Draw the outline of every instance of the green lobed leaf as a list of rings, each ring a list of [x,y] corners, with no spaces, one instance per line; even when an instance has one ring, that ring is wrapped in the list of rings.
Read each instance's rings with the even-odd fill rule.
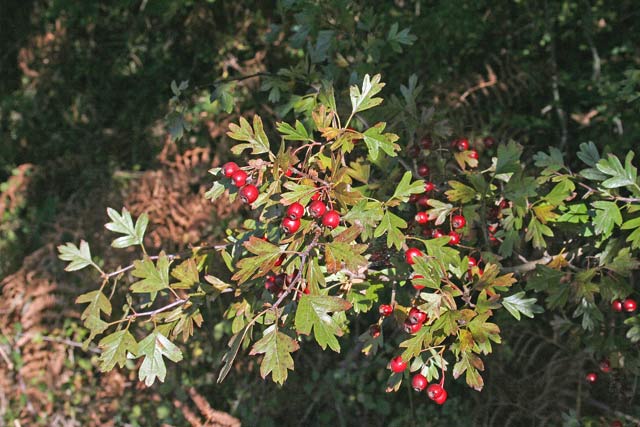
[[[68,242],[64,245],[59,245],[57,248],[59,252],[59,258],[64,261],[69,261],[69,264],[65,267],[65,271],[76,271],[84,268],[90,265],[95,265],[92,260],[89,245],[86,241],[81,240],[79,249],[75,244]]]
[[[456,181],[449,181],[448,184],[452,189],[446,191],[445,194],[450,202],[458,202],[464,204],[468,203],[475,199],[477,193],[473,188],[466,185],[460,182]]]
[[[245,118],[241,117],[239,121],[240,125],[238,125],[231,123],[227,135],[233,139],[241,141],[245,141],[248,143],[242,144],[238,144],[232,147],[231,151],[235,154],[239,154],[246,149],[251,149],[251,154],[256,155],[269,152],[270,148],[268,139],[264,131],[261,118],[256,114],[253,119],[253,129]]]
[[[123,248],[134,245],[142,245],[144,235],[148,222],[148,215],[143,213],[138,219],[134,225],[131,215],[127,209],[123,207],[121,215],[113,208],[108,208],[107,212],[112,222],[105,224],[105,228],[116,233],[124,234],[124,236],[118,238],[113,241],[111,245],[116,248]]]
[[[165,289],[169,287],[169,271],[170,261],[164,252],[161,252],[155,265],[151,259],[147,256],[142,260],[138,260],[134,261],[134,268],[132,272],[132,276],[143,279],[132,284],[130,287],[131,292],[136,293],[149,293],[154,294],[161,290]]]
[[[527,228],[525,235],[525,241],[532,241],[533,247],[539,249],[546,248],[547,245],[544,236],[553,237],[553,231],[546,225],[542,223],[534,216],[532,216]]]
[[[534,318],[534,313],[538,313],[542,312],[542,308],[536,304],[537,300],[536,298],[525,298],[526,292],[522,291],[502,299],[502,304],[517,321],[521,319],[521,314],[530,318]]]
[[[138,357],[144,357],[138,373],[139,380],[145,382],[145,385],[150,386],[154,383],[156,378],[163,383],[166,376],[166,368],[163,356],[176,363],[182,360],[182,351],[165,336],[156,329],[151,334],[138,343]]]
[[[376,125],[368,129],[363,133],[365,144],[366,144],[371,158],[374,162],[378,160],[380,150],[381,150],[391,157],[396,157],[396,152],[400,150],[400,146],[394,142],[400,138],[395,133],[383,133],[387,123],[377,123]]]
[[[197,265],[195,259],[189,258],[181,263],[177,266],[171,271],[171,276],[178,280],[178,283],[174,283],[170,286],[175,289],[189,289],[195,284],[199,283],[199,274]]]
[[[286,334],[278,331],[274,325],[266,329],[262,338],[254,344],[249,355],[265,354],[260,364],[260,373],[263,379],[271,373],[273,381],[282,385],[286,380],[288,375],[288,370],[294,370],[294,362],[291,354],[299,349],[299,345],[297,341]]]
[[[522,147],[511,140],[507,145],[502,144],[498,148],[495,174],[513,173],[521,169],[520,162],[520,157],[522,153]]]
[[[602,186],[606,188],[616,188],[633,185],[636,183],[637,175],[637,170],[631,163],[634,156],[634,151],[629,151],[625,160],[625,165],[624,168],[617,156],[609,154],[607,158],[601,160],[595,165],[600,172],[612,177],[602,182]]]
[[[382,103],[384,99],[374,96],[381,91],[385,84],[380,82],[381,78],[381,74],[374,75],[372,79],[367,73],[363,79],[362,90],[356,85],[350,86],[350,95],[352,106],[352,114],[354,114],[374,107]]]
[[[400,251],[405,240],[405,234],[400,230],[407,227],[406,221],[388,210],[386,210],[379,224],[374,233],[374,237],[379,237],[387,233],[387,247],[390,248],[394,246]]]
[[[408,171],[407,170],[398,184],[394,193],[391,199],[397,199],[406,202],[411,194],[420,194],[424,192],[424,182],[419,180],[412,183],[411,180],[412,176],[411,172]]]
[[[604,239],[610,237],[615,225],[621,225],[623,220],[620,210],[616,203],[612,201],[597,201],[592,203],[592,205],[596,210],[596,214],[593,220],[594,229],[597,235],[602,235]]]
[[[302,334],[309,335],[312,331],[317,342],[323,350],[328,346],[336,352],[340,352],[340,346],[336,337],[343,334],[342,328],[330,314],[347,310],[352,306],[349,302],[339,297],[322,295],[303,295],[300,300],[295,317],[295,326],[298,332]]]
[[[276,127],[279,132],[285,136],[282,137],[286,140],[301,141],[311,141],[313,140],[304,126],[298,119],[295,123],[295,128],[289,124],[285,122],[280,122],[276,123]]]
[[[99,368],[101,372],[107,372],[113,369],[116,365],[116,364],[123,368],[127,359],[127,353],[138,354],[138,345],[132,334],[126,329],[122,329],[106,336],[100,340],[99,344],[98,344],[102,351],[99,358],[100,363]]]

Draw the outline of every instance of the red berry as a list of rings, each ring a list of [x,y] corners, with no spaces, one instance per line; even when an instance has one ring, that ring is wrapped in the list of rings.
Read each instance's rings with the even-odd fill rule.
[[[417,202],[416,202],[418,206],[425,207],[429,207],[428,200],[429,202],[429,197],[426,195],[422,195],[418,197]]]
[[[244,186],[246,182],[248,176],[247,173],[242,170],[237,170],[239,171],[234,172],[231,178],[235,186],[240,187]]]
[[[622,301],[621,301],[617,299],[613,301],[611,305],[612,305],[612,310],[616,312],[620,312],[623,310],[623,306]]]
[[[591,372],[587,374],[585,378],[587,382],[594,384],[597,380],[597,374],[593,372]]]
[[[235,172],[239,170],[239,166],[234,162],[228,162],[222,166],[222,170],[225,176],[225,177],[230,178]]]
[[[404,325],[404,329],[406,333],[410,334],[414,334],[416,333],[422,328],[423,324],[421,323],[412,323],[408,321],[405,321]]]
[[[286,254],[282,254],[275,263],[274,266],[278,267],[279,265],[280,267],[286,258]]]
[[[495,146],[495,140],[493,137],[489,136],[483,139],[484,146],[487,148],[491,148],[494,144]]]
[[[446,390],[443,390],[442,394],[438,397],[434,399],[433,399],[435,403],[439,405],[443,405],[446,401],[448,396]]]
[[[434,190],[435,190],[435,185],[433,182],[429,181],[428,180],[425,184],[424,191],[426,192],[430,192]]]
[[[304,214],[304,207],[301,203],[295,202],[289,206],[286,212],[286,214],[291,220],[295,220],[301,218]]]
[[[327,227],[333,229],[335,229],[339,224],[340,220],[340,216],[338,212],[334,210],[330,210],[323,215],[322,220],[322,224]]]
[[[381,316],[386,317],[390,316],[393,312],[393,308],[391,305],[387,304],[383,304],[379,306],[379,312]]]
[[[419,249],[415,248],[410,248],[406,251],[405,256],[406,262],[412,266],[415,262],[415,258],[418,257],[423,256],[423,254]]]
[[[375,339],[379,337],[381,333],[379,325],[375,324],[370,327],[369,332],[372,337],[373,338]]]
[[[296,232],[299,228],[301,223],[299,219],[295,219],[295,220],[288,217],[287,217],[283,219],[282,223],[282,227],[285,232],[289,234],[292,234]]]
[[[460,151],[465,151],[469,149],[469,143],[467,139],[465,138],[457,140],[456,145],[457,149]]]
[[[455,231],[452,231],[448,234],[450,238],[449,243],[453,245],[456,245],[460,243],[460,234]]]
[[[424,285],[416,284],[415,282],[411,284],[417,290],[421,290],[426,287]],[[425,277],[421,275],[414,275],[413,278],[413,280],[418,279],[422,279]]]
[[[428,222],[429,218],[427,212],[418,212],[415,216],[415,221],[420,224],[424,224]]]
[[[312,217],[321,217],[326,211],[326,206],[323,202],[319,200],[314,200],[309,206],[309,211]]]
[[[604,373],[608,373],[612,370],[611,369],[610,363],[608,359],[603,359],[599,364],[599,366],[600,370]]]
[[[432,233],[432,238],[439,238],[444,237],[444,235],[441,230],[437,229],[434,229]]]
[[[284,174],[287,177],[291,177],[293,174],[293,170],[289,168],[289,170],[288,168]]]
[[[432,400],[434,400],[443,395],[445,392],[444,388],[439,384],[430,384],[427,389],[427,393],[428,397]]]
[[[407,318],[410,323],[415,324],[422,324],[426,322],[427,320],[427,314],[414,307],[412,307],[409,312]]]
[[[618,420],[615,420],[611,422],[610,427],[623,427],[623,426],[622,422]]]
[[[498,207],[500,210],[505,209],[508,205],[507,201],[503,199],[499,202]]]
[[[479,159],[479,155],[477,151],[475,150],[470,150],[469,155],[470,158],[475,159]]]
[[[427,387],[428,383],[427,378],[421,374],[417,373],[419,374],[414,375],[412,379],[412,386],[415,391],[420,392],[424,390]]]
[[[428,166],[425,164],[419,164],[417,168],[417,172],[420,177],[424,177],[428,175],[429,175],[430,170]]]
[[[244,203],[250,204],[254,202],[258,197],[259,192],[257,187],[251,184],[249,184],[242,187],[239,191],[239,195],[241,199]]]
[[[319,200],[321,198],[321,194],[320,192],[316,192],[311,196],[311,200],[314,201]]]
[[[468,261],[469,267],[472,267],[477,266],[477,260],[473,257],[468,257]]]
[[[626,298],[622,303],[623,307],[626,312],[632,312],[636,311],[637,307],[637,303],[634,299],[630,298]]]
[[[464,216],[460,215],[455,215],[452,219],[451,223],[453,227],[457,229],[462,228],[466,225],[466,219]]]
[[[408,202],[411,203],[416,203],[419,197],[419,195],[415,194],[411,194],[409,197]]]
[[[390,369],[395,373],[399,373],[404,371],[407,367],[407,362],[403,361],[401,357],[402,356],[398,356],[394,358],[393,358],[390,363]]]
[[[420,141],[420,145],[423,149],[427,150],[431,148],[432,144],[432,140],[430,137],[424,136]]]

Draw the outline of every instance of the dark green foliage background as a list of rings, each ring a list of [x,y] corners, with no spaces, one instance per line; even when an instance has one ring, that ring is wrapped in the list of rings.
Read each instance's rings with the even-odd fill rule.
[[[322,79],[333,80],[335,88],[345,88],[365,74],[383,73],[386,99],[415,73],[425,87],[419,100],[449,117],[455,135],[491,135],[500,140],[515,138],[530,153],[556,145],[573,161],[580,142],[592,141],[602,149],[621,154],[636,147],[640,137],[640,8],[635,0],[545,1],[351,1],[337,0],[229,1],[161,0],[137,1],[3,0],[0,5],[0,184],[7,181],[18,164],[31,163],[37,167],[24,204],[0,217],[0,278],[20,268],[22,258],[44,244],[40,237],[56,227],[57,214],[70,199],[89,200],[95,192],[118,192],[128,184],[118,173],[153,169],[164,139],[156,132],[171,109],[169,82],[189,80],[183,106],[194,128],[179,143],[182,148],[213,145],[223,160],[230,157],[224,140],[211,140],[196,118],[200,108],[226,118],[218,103],[208,103],[213,83],[222,78],[224,60],[235,57],[240,63],[264,51],[264,70],[273,74],[289,69],[295,78],[282,86],[280,92],[238,88],[233,114],[257,110],[265,118],[267,105],[275,118],[293,121],[295,111],[282,107]],[[131,388],[120,401],[121,421],[134,425],[185,424],[170,402],[187,398],[176,385],[194,385],[215,408],[233,413],[247,425],[502,425],[516,412],[532,426],[537,421],[530,407],[515,406],[495,419],[483,415],[488,402],[500,408],[501,386],[512,380],[508,368],[520,350],[540,347],[541,355],[571,354],[570,342],[564,349],[541,348],[549,330],[533,321],[515,325],[488,365],[488,389],[480,395],[460,385],[450,386],[450,399],[441,410],[407,389],[395,395],[384,394],[386,356],[365,360],[348,340],[341,356],[321,351],[312,345],[295,354],[297,369],[283,389],[262,381],[248,360],[241,362],[250,373],[231,374],[223,385],[215,384],[218,357],[225,344],[218,331],[230,329],[227,322],[219,323],[220,310],[205,312],[205,326],[184,352],[186,360],[170,369],[166,384],[154,386],[163,398],[162,402],[144,402],[132,395],[142,393]],[[38,66],[38,78],[27,77],[18,65],[19,50],[30,46],[37,58],[49,58],[52,62]],[[57,19],[66,33],[55,53],[30,44],[33,38],[55,29]],[[450,102],[487,76],[489,66],[496,74],[500,84],[473,93],[468,103]],[[410,44],[391,45],[386,36],[394,22],[417,38]],[[559,424],[575,425],[571,409],[551,405]],[[395,124],[405,144],[420,134]],[[597,111],[589,123],[581,124],[571,116]],[[555,399],[550,390],[542,390],[538,407]],[[352,332],[353,338],[366,330],[366,319]],[[519,336],[540,337],[523,347]],[[104,218],[104,207],[96,206],[96,222]],[[586,356],[574,356],[578,369]],[[533,373],[544,364],[530,363]],[[90,357],[78,349],[76,358]],[[230,77],[242,77],[230,68]],[[625,410],[637,413],[637,406]]]

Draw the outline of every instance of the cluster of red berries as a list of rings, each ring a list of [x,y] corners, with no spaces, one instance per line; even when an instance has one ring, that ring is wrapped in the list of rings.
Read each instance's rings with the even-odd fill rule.
[[[612,310],[616,312],[620,312],[625,311],[629,313],[635,312],[637,308],[637,303],[635,299],[631,298],[627,298],[623,301],[617,299],[612,302]]]
[[[404,323],[404,329],[406,333],[413,334],[417,333],[428,320],[427,314],[414,307],[412,307],[409,312],[407,317]]]
[[[308,209],[310,215],[315,218],[321,218],[321,221],[324,226],[333,229],[339,225],[340,219],[340,214],[334,210],[327,210],[327,206],[319,198],[319,193],[316,193],[312,198],[312,202],[309,204]],[[295,202],[287,207],[286,215],[282,222],[282,227],[285,232],[289,234],[295,233],[299,228],[301,223],[300,220],[305,212],[305,208],[300,202]]]
[[[471,149],[470,148],[469,142],[467,138],[460,138],[462,139],[457,139],[452,141],[452,147],[456,148],[458,151],[462,152],[466,151],[470,151],[469,156],[469,157],[478,160],[479,156],[478,152],[474,149],[469,150]]]
[[[275,274],[271,273],[267,274],[265,278],[265,282],[264,286],[267,291],[275,295],[279,295],[283,290],[285,286],[290,284],[294,280],[298,273],[297,269],[292,274],[288,275],[285,273]],[[303,293],[308,294],[311,292],[308,286],[303,289]]]
[[[426,389],[428,397],[435,402],[440,405],[444,404],[447,399],[447,393],[442,384],[433,384],[429,385],[426,377],[420,373],[413,375],[412,382],[412,386],[415,391],[420,392]],[[389,368],[393,373],[401,373],[405,371],[408,365],[406,361],[403,360],[401,356],[397,356],[390,361]]]
[[[259,194],[258,188],[254,185],[246,182],[249,180],[248,174],[243,170],[234,162],[225,163],[222,168],[225,177],[230,178],[234,185],[240,188],[238,194],[243,202],[249,204],[253,203],[257,198]]]

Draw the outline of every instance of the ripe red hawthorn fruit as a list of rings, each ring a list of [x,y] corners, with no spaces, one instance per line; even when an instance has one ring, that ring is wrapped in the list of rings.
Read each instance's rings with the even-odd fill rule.
[[[428,397],[432,400],[434,400],[438,398],[444,394],[445,392],[444,388],[439,384],[430,384],[427,389],[427,393]]]
[[[423,285],[417,284],[414,282],[412,282],[412,286],[417,290],[421,290],[425,288],[425,286]],[[421,275],[420,275],[415,275],[414,274],[413,279],[421,279],[425,277]]]
[[[637,303],[634,299],[630,298],[627,298],[623,301],[622,306],[623,304],[623,309],[627,312],[632,312],[636,311],[637,307]]]
[[[608,373],[612,370],[611,369],[610,363],[608,359],[604,359],[600,361],[599,366],[600,370],[604,373]]]
[[[623,427],[623,425],[621,421],[619,420],[613,420],[610,425],[612,427]]]
[[[477,266],[477,260],[473,257],[468,257],[468,263],[470,268],[476,266]]]
[[[434,229],[432,233],[432,238],[439,238],[444,237],[444,235],[441,230],[437,229]]]
[[[238,187],[241,187],[245,185],[248,177],[247,173],[242,170],[238,170],[231,175],[231,179],[234,185]]]
[[[427,212],[418,212],[414,217],[416,222],[420,224],[424,224],[428,222],[429,218],[429,217]]]
[[[239,166],[234,162],[227,162],[229,163],[225,163],[222,167],[222,170],[225,176],[225,177],[230,178],[235,172],[239,170]]]
[[[295,202],[288,207],[286,213],[287,217],[288,217],[292,220],[300,219],[304,214],[304,207],[301,203]]]
[[[404,329],[406,333],[410,334],[414,334],[416,333],[422,328],[423,324],[421,323],[412,323],[408,321],[404,321]]]
[[[458,229],[463,228],[466,224],[466,218],[462,215],[456,215],[452,218],[451,223],[453,227],[453,228]]]
[[[479,159],[479,155],[477,151],[475,150],[470,150],[469,155],[470,158],[478,160]]]
[[[469,149],[469,144],[468,139],[464,138],[460,139],[459,138],[456,142],[456,147],[460,152],[465,151]]]
[[[587,382],[592,384],[596,382],[597,380],[597,374],[594,372],[589,372],[585,377],[585,378]]]
[[[428,381],[426,377],[419,373],[415,375],[414,375],[412,379],[412,387],[415,391],[420,392],[424,390],[428,385]]]
[[[386,317],[390,316],[393,312],[393,308],[391,305],[387,304],[383,304],[379,306],[379,312],[381,316]]]
[[[321,198],[321,194],[320,192],[316,192],[311,196],[311,200],[314,201],[319,200]]]
[[[422,137],[420,141],[420,145],[423,149],[427,150],[431,148],[432,144],[432,139],[429,137],[424,136],[426,137]]]
[[[407,263],[411,265],[415,264],[415,258],[418,257],[423,256],[423,254],[419,249],[415,248],[409,248],[405,253],[405,258]]]
[[[426,192],[430,192],[434,190],[435,190],[435,185],[433,182],[429,181],[428,180],[425,184],[424,191]]]
[[[397,356],[390,361],[389,368],[395,373],[400,373],[404,371],[407,367],[407,362],[404,361],[401,357],[402,356]]]
[[[417,202],[416,202],[418,206],[422,207],[426,207],[425,208],[429,206],[428,201],[429,201],[429,197],[426,195],[422,195],[418,197]]]
[[[416,203],[419,197],[419,195],[417,194],[411,194],[409,197],[408,202],[411,203]]]
[[[623,306],[622,301],[621,301],[617,299],[613,301],[611,305],[612,306],[612,310],[616,312],[622,312],[623,308]]]
[[[429,175],[430,170],[428,166],[425,164],[419,164],[417,168],[417,172],[420,177],[424,177],[428,175]]]
[[[257,187],[251,184],[249,184],[242,187],[239,191],[239,195],[241,199],[244,203],[250,204],[254,202],[258,197],[259,192]]]
[[[414,307],[412,307],[409,312],[407,318],[410,323],[415,324],[422,324],[426,322],[427,320],[427,314],[418,309]]]
[[[284,174],[287,177],[291,177],[293,174],[293,170],[290,168],[288,168]]]
[[[275,263],[274,266],[278,267],[279,265],[280,267],[286,258],[286,254],[281,254],[281,255]]]
[[[379,337],[381,333],[381,331],[379,325],[375,324],[373,326],[372,324],[369,330],[370,335],[375,339]]]
[[[285,232],[289,234],[292,234],[296,232],[299,228],[301,223],[299,219],[295,219],[295,220],[288,217],[287,217],[283,219],[282,223],[282,227]]]
[[[334,210],[330,210],[323,215],[322,220],[322,224],[327,227],[333,229],[335,229],[339,224],[340,220],[340,216],[338,212]]]
[[[443,393],[438,397],[434,399],[433,399],[435,403],[439,405],[443,405],[446,402],[448,395],[446,391],[447,390],[443,390]]]
[[[460,234],[455,231],[452,231],[449,233],[448,234],[450,238],[449,243],[453,245],[458,245],[460,242],[460,238],[461,240]]]
[[[318,200],[314,200],[309,206],[309,211],[311,215],[312,216],[317,218],[323,216],[326,211],[326,206],[323,201]]]

